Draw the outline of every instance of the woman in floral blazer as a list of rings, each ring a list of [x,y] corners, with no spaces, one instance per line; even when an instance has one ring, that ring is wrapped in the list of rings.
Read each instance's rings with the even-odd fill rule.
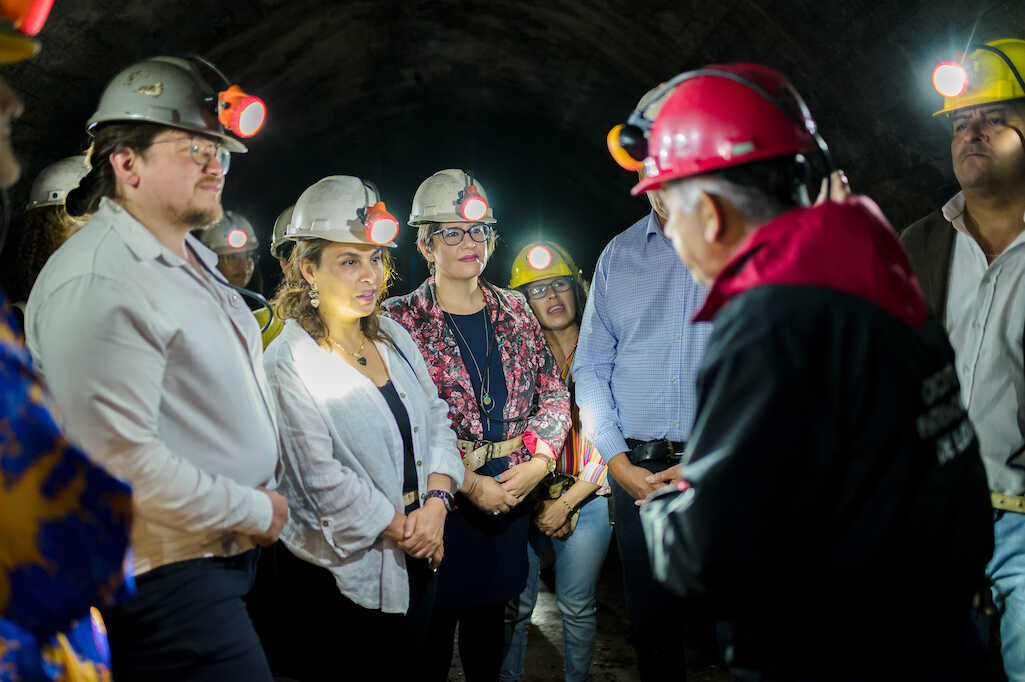
[[[419,227],[418,247],[436,273],[410,294],[385,301],[384,313],[399,322],[410,334],[423,355],[441,398],[447,402],[467,473],[457,499],[457,509],[446,518],[444,559],[438,571],[437,597],[431,623],[427,680],[446,680],[451,662],[454,631],[459,626],[461,659],[467,681],[498,680],[503,654],[505,604],[524,588],[527,572],[527,535],[535,485],[554,467],[554,453],[560,451],[570,428],[569,395],[539,325],[522,293],[496,288],[480,277],[496,238],[490,208],[479,222],[469,222],[453,211],[468,188],[483,195],[483,188],[462,171],[452,170],[436,173],[418,188],[410,223]],[[426,202],[428,211],[417,212]],[[448,206],[446,214],[437,206]]]

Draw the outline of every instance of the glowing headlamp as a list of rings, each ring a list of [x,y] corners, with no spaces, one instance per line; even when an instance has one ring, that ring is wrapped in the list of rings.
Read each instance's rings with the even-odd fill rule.
[[[643,130],[637,126],[630,124],[618,124],[610,130],[607,136],[607,146],[610,153],[616,163],[626,170],[637,171],[641,169],[648,152],[648,145],[646,136]]]
[[[488,208],[488,203],[480,194],[476,186],[471,184],[460,193],[460,213],[464,219],[470,222],[475,222],[480,220],[486,215]]]
[[[240,249],[244,247],[248,241],[248,235],[244,230],[237,228],[230,230],[227,236],[227,242],[228,246],[234,249]]]
[[[22,33],[29,36],[35,36],[43,27],[53,6],[53,0],[0,0],[0,15],[12,22],[13,26]]]
[[[368,209],[361,209],[366,212],[363,220],[367,238],[371,242],[378,245],[386,245],[394,241],[398,233],[399,227],[398,221],[386,208],[384,202],[379,201]]]
[[[951,98],[960,96],[968,89],[969,79],[967,71],[961,63],[950,61],[945,61],[936,66],[932,75],[933,87],[944,97]]]
[[[535,270],[541,271],[546,269],[552,264],[552,255],[549,249],[542,245],[537,245],[528,252],[526,259],[529,266]]]
[[[222,124],[239,136],[245,138],[251,137],[257,134],[264,124],[266,116],[266,106],[263,100],[258,97],[246,94],[238,85],[231,85],[227,90],[221,91],[218,95],[219,119]]]

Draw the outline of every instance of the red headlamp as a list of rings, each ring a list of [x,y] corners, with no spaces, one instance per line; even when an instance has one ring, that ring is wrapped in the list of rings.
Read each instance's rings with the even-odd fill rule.
[[[385,245],[393,242],[398,233],[399,225],[397,220],[386,208],[384,202],[380,201],[365,211],[364,226],[368,240],[377,245]]]
[[[53,0],[0,0],[0,15],[11,21],[14,27],[24,34],[31,36],[38,34],[45,24],[53,4]]]
[[[951,98],[960,96],[968,89],[969,79],[967,71],[962,64],[952,61],[945,61],[936,66],[932,75],[932,80],[935,90],[945,97]]]
[[[480,220],[486,215],[488,208],[488,203],[480,194],[475,185],[470,185],[460,193],[460,213],[464,219],[470,222],[475,222]]]
[[[231,85],[228,89],[218,94],[219,112],[218,118],[223,125],[231,130],[240,137],[247,138],[256,135],[263,126],[266,116],[266,106],[261,98],[246,94],[238,85]]]
[[[538,245],[530,249],[526,257],[527,263],[535,270],[541,271],[546,269],[552,264],[552,256],[550,250],[546,247],[542,245]]]

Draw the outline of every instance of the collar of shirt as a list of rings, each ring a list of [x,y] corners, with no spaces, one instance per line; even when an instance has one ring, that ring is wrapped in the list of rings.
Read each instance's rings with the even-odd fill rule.
[[[665,235],[663,231],[658,217],[653,208],[648,215],[645,230],[645,239],[644,244],[646,249],[653,239],[656,239],[656,246],[671,246],[671,242]]]
[[[104,196],[101,200],[96,216],[107,219],[132,253],[141,261],[161,258],[171,266],[188,266],[186,261],[159,242],[153,233],[118,203]],[[198,239],[191,234],[187,234],[185,241],[188,247],[212,270],[216,268],[218,256]]]
[[[941,210],[942,214],[952,225],[956,230],[966,235],[970,236],[964,223],[964,216],[966,203],[963,191],[958,191],[949,201],[945,203]],[[1025,215],[1023,215],[1023,221],[1025,221]]]

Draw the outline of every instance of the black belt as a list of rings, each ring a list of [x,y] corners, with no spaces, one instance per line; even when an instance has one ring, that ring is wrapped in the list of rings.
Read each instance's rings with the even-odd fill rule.
[[[627,453],[628,458],[632,464],[637,465],[651,461],[665,463],[668,467],[680,463],[681,455],[677,454],[684,450],[685,443],[671,441],[667,439],[663,439],[648,441],[643,441],[627,438],[626,443],[630,449]]]

